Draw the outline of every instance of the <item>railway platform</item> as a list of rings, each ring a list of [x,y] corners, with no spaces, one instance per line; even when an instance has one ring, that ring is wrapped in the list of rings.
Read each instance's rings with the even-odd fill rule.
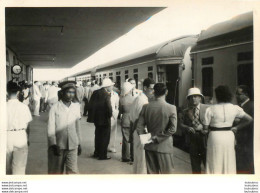
[[[122,136],[121,131],[120,124],[118,121],[117,138],[116,142],[117,148],[117,152],[107,154],[113,159],[104,161],[97,160],[91,157],[94,151],[94,134],[95,128],[93,124],[86,122],[86,117],[82,117],[81,122],[82,145],[82,153],[78,159],[79,173],[82,174],[132,174],[132,168],[133,166],[128,163],[121,162],[121,146]],[[48,146],[47,141],[47,133],[48,113],[41,113],[41,117],[33,117],[33,120],[30,125],[30,142],[28,158],[26,174],[32,175],[34,174],[38,174],[42,175],[47,174],[48,165],[47,150]],[[175,166],[175,174],[191,174],[191,167],[188,153],[185,152],[177,148],[174,148]]]

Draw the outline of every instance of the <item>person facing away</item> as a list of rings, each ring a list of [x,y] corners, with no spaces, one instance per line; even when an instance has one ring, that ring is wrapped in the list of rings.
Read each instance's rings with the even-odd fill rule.
[[[33,94],[34,108],[33,115],[36,116],[41,116],[39,115],[40,107],[40,101],[41,95],[39,87],[40,83],[41,82],[35,81],[33,87]]]
[[[136,97],[142,93],[142,91],[136,88],[136,80],[132,78],[130,78],[126,81],[130,83],[134,86],[134,89],[132,91],[132,96]]]
[[[236,105],[231,104],[232,94],[228,86],[220,85],[215,90],[217,104],[209,106],[206,110],[204,121],[204,131],[209,132],[207,144],[206,167],[206,174],[236,174],[236,166],[235,143],[235,137],[234,133],[244,128],[250,124],[253,120],[251,116],[244,112],[242,108]],[[236,117],[244,121],[235,126],[232,126]]]
[[[254,127],[253,122],[246,128],[241,130],[236,133],[236,153],[237,173],[240,174],[254,174]],[[248,86],[244,85],[240,85],[237,89],[236,94],[236,98],[239,105],[244,111],[252,117],[254,117],[254,103],[250,98],[250,91]]]
[[[7,90],[9,97],[7,104],[7,136],[6,159],[6,174],[10,174],[17,175],[15,174],[24,175],[25,173],[27,162],[28,153],[29,137],[29,124],[32,120],[31,112],[30,111],[28,105],[24,104],[18,100],[18,96],[20,88],[16,83],[10,81],[7,85]]]
[[[132,141],[130,141],[131,130],[130,125],[130,116],[129,118],[131,106],[135,98],[134,97],[132,94],[134,87],[131,83],[127,82],[124,82],[122,89],[121,95],[119,103],[120,107],[120,114],[122,115],[121,120],[122,141],[122,162],[128,162],[133,161]]]
[[[81,154],[81,145],[80,124],[79,119],[81,118],[80,113],[80,105],[73,102],[76,94],[76,86],[74,81],[66,81],[59,84],[59,87],[61,87],[60,95],[61,99],[51,107],[49,114],[48,129],[47,131],[48,135],[48,143],[49,147],[48,152],[48,174],[62,174],[66,172],[66,174],[74,174],[78,173],[77,156]]]
[[[94,80],[91,82],[91,86],[89,90],[88,97],[89,102],[90,100],[90,99],[94,91],[100,89],[100,86],[98,85],[96,80]]]
[[[150,78],[146,78],[143,83],[143,92],[137,97],[135,99],[131,107],[129,116],[131,124],[131,132],[133,143],[133,152],[134,156],[133,169],[133,173],[136,174],[147,174],[147,168],[146,164],[145,155],[144,145],[142,144],[141,143],[139,135],[137,134],[136,127],[139,116],[143,106],[153,99],[154,97],[154,86],[155,82],[154,80]]]
[[[145,126],[147,126],[147,130],[151,135],[150,143],[145,145],[145,150],[147,169],[147,174],[169,174],[173,173],[174,167],[173,142],[172,135],[176,132],[177,128],[177,116],[176,107],[166,102],[165,99],[168,91],[166,85],[162,83],[157,83],[154,87],[154,92],[155,100],[143,106],[142,110],[139,117],[136,128],[139,135],[145,134]]]
[[[84,96],[83,100],[85,104],[84,105],[84,109],[83,116],[87,116],[87,112],[89,100],[89,97],[88,96],[91,83],[91,82],[88,81],[85,86],[84,89]]]
[[[192,173],[195,174],[201,174],[201,166],[202,162],[205,168],[206,163],[206,146],[207,140],[206,133],[204,132],[202,123],[205,116],[205,112],[208,105],[205,105],[201,103],[203,96],[198,88],[189,88],[187,97],[188,103],[188,108],[184,109],[182,118],[180,120],[180,126],[189,134],[190,138],[190,147],[189,145],[190,151],[189,149],[190,158],[192,169]]]
[[[95,150],[93,156],[94,158],[98,158],[100,160],[108,160],[112,158],[107,156],[107,151],[109,143],[110,138],[111,126],[112,108],[111,103],[111,94],[113,87],[114,83],[108,78],[105,78],[102,83],[101,89],[95,90],[92,95],[90,100],[88,112],[88,117],[87,121],[95,124]]]
[[[46,96],[45,100],[48,104],[50,109],[57,101],[58,103],[58,90],[59,92],[60,88],[58,88],[57,82],[53,81],[51,86],[48,89],[47,95]]]

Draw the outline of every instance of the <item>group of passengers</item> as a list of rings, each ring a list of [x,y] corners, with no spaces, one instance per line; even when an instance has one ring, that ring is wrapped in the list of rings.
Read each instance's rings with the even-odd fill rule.
[[[188,134],[190,143],[189,150],[192,173],[199,174],[203,172],[210,174],[254,173],[253,144],[253,101],[250,100],[248,87],[243,85],[238,86],[236,93],[237,105],[232,104],[232,94],[228,86],[220,85],[215,90],[216,104],[203,104],[204,97],[198,88],[189,88],[187,96],[187,106],[177,116],[177,111],[174,105],[167,103],[166,98],[168,91],[166,85],[162,83],[157,83],[149,77],[142,82],[143,90],[137,89],[135,79],[127,79],[119,90],[109,78],[105,78],[99,86],[96,81],[89,82],[83,85],[74,81],[65,81],[58,84],[54,81],[51,86],[47,83],[42,84],[36,81],[31,87],[25,84],[20,85],[11,80],[7,85],[8,98],[7,107],[7,143],[6,170],[7,174],[25,174],[28,153],[29,137],[29,123],[32,119],[29,107],[33,103],[32,115],[39,116],[39,112],[49,111],[48,128],[48,174],[74,174],[79,173],[77,160],[82,151],[82,138],[80,124],[81,116],[87,116],[87,122],[95,124],[95,136],[94,143],[95,149],[93,157],[99,160],[109,160],[108,152],[115,153],[117,147],[116,143],[118,118],[120,119],[122,135],[122,162],[127,162],[133,165],[133,173],[140,174],[167,174],[174,173],[174,161],[173,134],[179,129]],[[204,164],[204,169],[200,166]]]

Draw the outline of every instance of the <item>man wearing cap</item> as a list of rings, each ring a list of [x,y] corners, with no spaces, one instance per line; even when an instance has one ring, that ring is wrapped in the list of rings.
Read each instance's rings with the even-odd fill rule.
[[[113,88],[114,83],[108,78],[105,78],[102,83],[101,89],[94,91],[91,97],[88,112],[89,113],[88,118],[88,122],[93,122],[95,126],[95,149],[93,157],[97,158],[100,160],[107,160],[112,158],[107,156],[107,150],[109,143],[110,138],[111,122],[112,113],[111,98],[111,92]]]
[[[81,148],[80,144],[81,140],[80,131],[80,126],[79,119],[81,118],[80,111],[80,105],[73,102],[76,94],[76,82],[72,81],[66,81],[59,84],[59,86],[61,89],[60,93],[61,99],[51,107],[49,114],[48,129],[48,143],[49,147],[48,152],[48,174],[63,174],[66,170],[66,174],[73,174],[78,173],[77,156],[81,154]]]
[[[7,136],[6,159],[6,174],[17,174],[21,175],[25,174],[28,152],[28,125],[31,120],[32,122],[32,117],[28,106],[22,103],[17,99],[20,88],[16,83],[10,81],[7,85],[7,90],[9,98],[7,105]]]
[[[189,88],[187,97],[188,103],[188,108],[184,109],[182,118],[180,118],[180,126],[186,131],[187,131],[190,137],[190,150],[189,150],[192,169],[192,173],[195,174],[201,174],[201,164],[202,162],[205,167],[206,159],[206,149],[207,139],[206,135],[203,131],[203,126],[202,124],[204,117],[206,109],[208,106],[201,103],[203,96],[198,88]]]

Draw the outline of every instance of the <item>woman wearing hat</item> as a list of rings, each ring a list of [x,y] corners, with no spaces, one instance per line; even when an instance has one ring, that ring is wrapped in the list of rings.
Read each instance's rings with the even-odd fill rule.
[[[215,90],[217,104],[211,106],[206,110],[204,124],[204,130],[209,130],[209,135],[208,139],[207,148],[206,173],[211,174],[236,174],[236,166],[235,143],[235,137],[234,133],[248,125],[252,122],[252,117],[243,111],[243,109],[236,105],[231,104],[232,94],[227,86],[218,86]],[[242,119],[244,121],[232,128],[233,123],[236,118]]]
[[[121,121],[122,137],[123,135],[122,146],[122,162],[128,162],[132,160],[133,160],[132,144],[128,144],[130,143],[129,137],[130,137],[131,128],[130,130],[130,112],[131,106],[135,98],[132,94],[133,88],[134,90],[134,84],[133,86],[130,82],[126,82],[123,84],[122,91],[122,92],[120,100],[120,111],[122,115]],[[131,154],[130,151],[130,146],[131,148]]]

